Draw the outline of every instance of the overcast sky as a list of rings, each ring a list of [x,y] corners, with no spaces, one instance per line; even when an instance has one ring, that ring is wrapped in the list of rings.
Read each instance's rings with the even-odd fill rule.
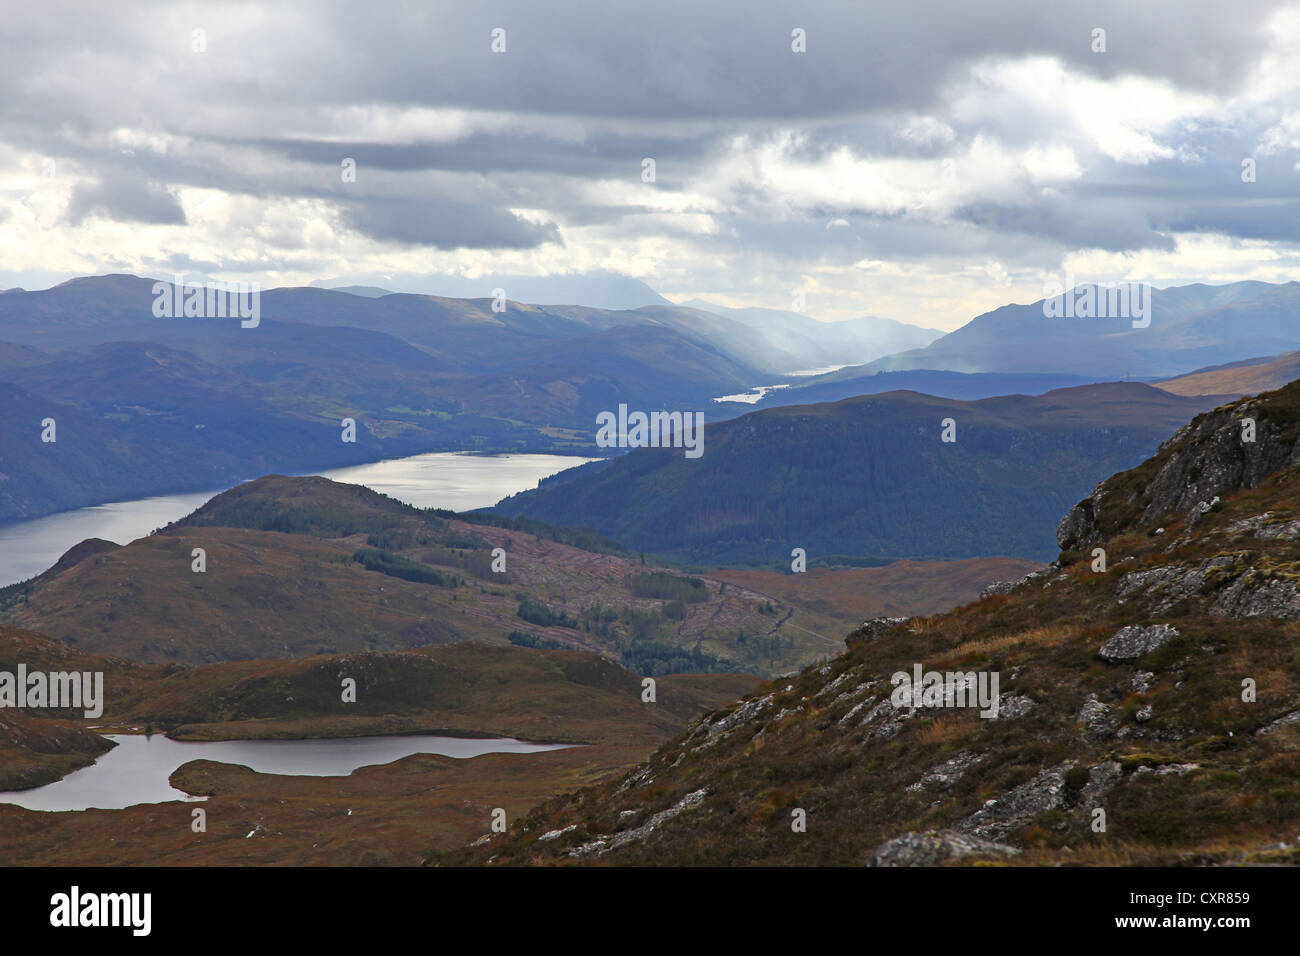
[[[872,313],[947,330],[1005,302],[1037,300],[1050,279],[1151,281],[1156,284],[1300,279],[1300,6],[1273,2],[886,2],[802,3],[606,2],[70,4],[46,1],[9,6],[0,22],[0,287],[42,288],[74,275],[119,272],[258,280],[266,288],[329,279],[417,290],[424,275],[626,273],[676,301],[701,295],[721,304],[790,308],[792,289],[804,289],[809,313],[828,320]],[[504,29],[505,53],[492,52],[493,29]],[[792,51],[794,29],[805,31],[806,53]],[[1244,159],[1255,159],[1255,182],[1242,182]],[[655,183],[643,182],[644,159],[655,160]],[[344,182],[343,160],[356,161],[355,182]],[[1096,28],[1105,29],[1105,52],[1094,52]]]

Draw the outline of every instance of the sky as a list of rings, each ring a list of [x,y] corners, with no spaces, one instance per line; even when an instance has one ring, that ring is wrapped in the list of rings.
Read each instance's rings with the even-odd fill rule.
[[[1300,5],[1261,0],[1116,2],[749,2],[301,3],[42,3],[11,5],[0,22],[0,287],[43,288],[73,276],[117,272],[257,281],[265,288],[327,280],[420,291],[422,276],[617,274],[638,278],[675,302],[700,297],[722,305],[791,309],[797,289],[809,315],[830,320],[872,314],[948,331],[1001,304],[1039,300],[1048,282],[1141,280],[1155,285],[1300,280]]]

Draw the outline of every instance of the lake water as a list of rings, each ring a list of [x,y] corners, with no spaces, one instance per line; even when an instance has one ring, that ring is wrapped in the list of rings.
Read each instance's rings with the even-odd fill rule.
[[[532,753],[563,749],[574,745],[525,743],[511,738],[458,738],[423,735],[323,739],[196,742],[175,741],[159,734],[151,736],[133,735],[107,735],[119,744],[92,764],[50,784],[24,791],[0,792],[0,803],[11,803],[34,810],[68,811],[92,808],[118,809],[133,805],[178,800],[200,800],[170,786],[168,777],[188,760],[204,759],[247,766],[259,772],[287,775],[345,776],[360,767],[385,764],[419,752],[465,759],[487,753]]]
[[[460,453],[432,453],[319,472],[336,481],[363,485],[418,507],[437,507],[460,511],[488,506],[511,494],[536,487],[540,479],[593,459],[570,456],[531,454],[483,456]],[[98,537],[123,545],[190,513],[224,489],[164,496],[93,506],[0,527],[0,587],[27,579],[47,569],[68,549],[87,538]]]
[[[719,403],[734,402],[756,404],[769,392],[779,389],[791,387],[787,384],[780,384],[755,386],[749,392],[738,393],[716,397],[712,400]],[[849,366],[843,365],[830,365],[817,368],[797,370],[785,373],[787,377],[811,377],[836,371]]]

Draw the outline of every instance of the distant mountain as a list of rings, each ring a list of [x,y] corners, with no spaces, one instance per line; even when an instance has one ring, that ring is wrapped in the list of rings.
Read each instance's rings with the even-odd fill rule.
[[[1197,370],[1186,375],[1155,382],[1158,388],[1180,395],[1221,395],[1234,398],[1274,390],[1300,378],[1300,351],[1291,351],[1278,356],[1250,359]]]
[[[324,286],[333,290],[355,295],[370,298],[381,298],[386,295],[394,294],[392,290],[371,286],[366,286],[354,285],[352,286]]]
[[[943,335],[939,330],[923,328],[885,318],[868,317],[836,322],[822,322],[802,313],[762,308],[734,309],[715,305],[700,298],[680,303],[680,307],[713,313],[733,320],[743,326],[751,348],[758,352],[750,361],[773,374],[783,374],[834,365],[863,364],[885,355],[926,345]]]
[[[837,401],[855,396],[907,390],[943,398],[971,400],[1016,394],[1037,395],[1051,390],[1097,383],[1097,379],[1085,376],[1026,373],[969,373],[929,370],[862,373],[863,366],[855,366],[797,381],[788,386],[766,392],[753,406],[759,408]]]
[[[1153,291],[1149,327],[1135,329],[1132,318],[1045,317],[1043,299],[1029,305],[1008,305],[979,316],[924,348],[909,350],[868,364],[868,370],[940,369],[963,372],[1042,373],[1077,375],[1109,379],[1167,377],[1180,375],[1215,361],[1233,361],[1283,352],[1300,346],[1300,282],[1277,285],[1248,281],[1219,286],[1198,284]],[[1089,292],[1105,300],[1107,292],[1085,284],[1073,290],[1075,299]]]
[[[533,517],[557,525],[587,525],[633,548],[698,563],[790,564],[792,548],[804,548],[810,561],[828,555],[886,558],[960,558],[1009,554],[1044,561],[1056,553],[1053,534],[1059,513],[1106,475],[1142,460],[1173,430],[1213,401],[1180,397],[1138,383],[1112,383],[1052,391],[1037,397],[1011,396],[964,402],[901,391],[826,404],[772,408],[706,427],[703,457],[687,460],[679,450],[646,448],[567,471],[495,505],[496,514]],[[941,442],[942,422],[954,420],[956,442]]]
[[[0,381],[30,397],[25,417],[7,416],[0,484],[0,522],[119,498],[222,486],[269,471],[300,471],[436,450],[591,452],[594,448],[596,414],[625,403],[634,407],[725,414],[711,398],[746,388],[763,375],[741,357],[745,339],[726,318],[663,306],[621,312],[574,306],[546,308],[509,301],[497,312],[491,302],[394,293],[376,298],[317,288],[272,289],[260,293],[260,320],[251,328],[234,318],[158,318],[153,315],[153,279],[118,275],[71,280],[49,290],[0,295]],[[28,440],[55,410],[68,442],[53,451]],[[340,442],[340,422],[347,416],[357,423],[357,443]],[[96,426],[72,429],[78,415]],[[78,471],[59,471],[76,460]]]
[[[850,635],[848,650],[831,662],[771,681],[743,700],[702,718],[636,768],[550,801],[500,837],[435,858],[439,865],[868,866],[1274,866],[1300,863],[1295,836],[1300,787],[1295,770],[1300,742],[1300,661],[1294,637],[1300,613],[1300,525],[1295,506],[1300,497],[1300,387],[1300,383],[1208,412],[1178,430],[1148,461],[1108,479],[1061,520],[1059,562],[950,613],[925,618],[876,620]],[[1241,420],[1258,421],[1256,442],[1242,442]]]
[[[401,284],[403,291],[442,297],[475,299],[490,298],[499,287],[510,300],[543,305],[582,305],[603,310],[628,310],[650,305],[672,305],[641,280],[625,276],[595,273],[586,275],[525,276],[505,274],[469,278],[458,276],[436,275],[402,277]],[[393,293],[384,286],[367,284],[343,285],[326,280],[318,280],[311,285],[374,298]]]

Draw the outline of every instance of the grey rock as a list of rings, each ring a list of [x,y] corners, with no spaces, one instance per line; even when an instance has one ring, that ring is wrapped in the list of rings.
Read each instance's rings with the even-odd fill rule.
[[[848,636],[845,643],[851,643],[857,641],[871,641],[875,640],[894,627],[907,623],[911,619],[908,617],[879,617],[864,622],[860,628]]]
[[[910,792],[919,792],[927,789],[942,788],[949,788],[969,770],[984,759],[983,755],[968,751],[963,751],[931,769],[918,780],[905,789]]]
[[[925,866],[974,857],[1011,857],[1020,852],[1017,848],[950,830],[921,832],[908,832],[881,845],[869,858],[866,865],[870,867],[910,867]]]
[[[1279,579],[1260,579],[1250,574],[1243,574],[1219,593],[1210,610],[1211,615],[1236,619],[1258,617],[1292,620],[1300,619],[1300,592],[1292,582]]]
[[[996,799],[986,802],[985,806],[956,824],[954,829],[992,840],[1001,839],[1005,834],[1026,824],[1040,814],[1061,806],[1065,790],[1065,773],[1074,766],[1072,762],[1066,762],[1059,767],[1042,771],[1033,778]]]
[[[1135,660],[1161,647],[1179,634],[1177,629],[1166,623],[1146,626],[1129,625],[1121,629],[1099,649],[1099,656],[1110,663]]]
[[[1103,702],[1094,694],[1089,694],[1078,714],[1076,720],[1083,724],[1084,737],[1093,741],[1102,741],[1113,737],[1118,727],[1118,721],[1113,714],[1110,707]]]
[[[1255,416],[1254,403],[1248,400],[1211,411],[1182,428],[1160,446],[1155,457],[1162,462],[1160,469],[1139,495],[1146,505],[1139,523],[1150,527],[1166,516],[1184,514],[1213,498],[1258,485],[1269,475],[1296,461],[1300,445],[1282,440],[1281,426],[1263,417],[1257,421],[1256,442],[1241,442],[1241,418]],[[1067,513],[1058,526],[1057,537],[1061,551],[1080,551],[1102,542],[1101,517],[1113,479],[1108,479]]]
[[[1198,763],[1184,763],[1182,764],[1164,764],[1156,767],[1140,766],[1135,770],[1133,776],[1138,777],[1149,775],[1163,776],[1172,775],[1183,775],[1200,768]]]
[[[998,709],[994,719],[1016,719],[1024,716],[1036,707],[1035,701],[1026,695],[1004,695],[999,696]]]
[[[1289,726],[1300,724],[1300,710],[1296,710],[1281,717],[1273,721],[1264,727],[1255,731],[1255,736],[1265,736]]]
[[[1076,806],[1087,813],[1098,806],[1101,799],[1110,788],[1123,777],[1122,765],[1117,760],[1107,760],[1089,768],[1089,779],[1080,792]]]

